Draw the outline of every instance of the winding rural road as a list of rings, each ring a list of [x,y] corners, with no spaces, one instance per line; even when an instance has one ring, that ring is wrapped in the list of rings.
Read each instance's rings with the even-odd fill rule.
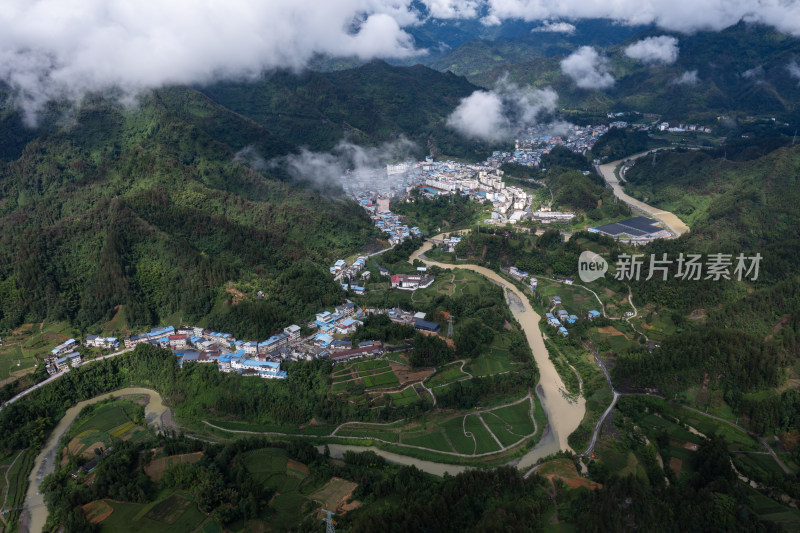
[[[631,207],[636,209],[660,221],[674,236],[678,237],[690,231],[689,228],[682,220],[672,213],[656,207],[651,206],[632,197],[626,194],[615,173],[615,169],[624,163],[625,161],[637,159],[659,150],[655,149],[630,156],[623,159],[596,166],[599,174],[601,175],[617,197]]]
[[[44,386],[69,373],[71,369],[67,368],[65,371],[54,374],[43,381],[19,393],[0,406],[0,410],[26,396],[36,390]],[[117,352],[96,358],[85,360],[78,365],[78,367],[93,363],[94,362],[114,357],[117,355],[131,351],[134,348],[127,348]]]

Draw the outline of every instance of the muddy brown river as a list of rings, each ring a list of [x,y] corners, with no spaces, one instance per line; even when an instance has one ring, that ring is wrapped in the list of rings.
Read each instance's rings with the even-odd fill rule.
[[[571,450],[566,439],[577,428],[585,414],[585,400],[581,397],[574,401],[566,397],[564,384],[549,357],[539,325],[540,317],[533,309],[524,293],[493,271],[480,266],[468,264],[451,265],[428,260],[423,254],[432,248],[432,241],[426,241],[423,246],[411,255],[410,262],[418,259],[427,265],[448,269],[460,268],[476,272],[505,288],[511,312],[521,326],[531,347],[540,375],[540,380],[535,389],[548,421],[548,426],[540,442],[519,460],[517,468],[527,470],[542,458],[562,450]],[[44,477],[54,471],[59,442],[83,407],[113,396],[144,395],[150,397],[145,412],[148,425],[159,430],[163,425],[162,416],[167,410],[159,393],[149,389],[130,387],[83,401],[69,409],[53,431],[43,449],[36,459],[29,480],[29,486],[20,523],[20,530],[24,532],[40,533],[46,521],[47,511],[39,487]],[[417,466],[421,470],[441,476],[445,473],[456,474],[464,471],[467,467],[421,460],[378,449],[335,444],[328,444],[333,457],[340,457],[346,450],[359,451],[371,450],[394,463]],[[443,234],[433,238],[438,240],[443,238]]]
[[[567,440],[569,435],[577,428],[585,414],[585,400],[582,396],[575,401],[569,400],[563,392],[566,388],[549,357],[539,325],[540,317],[533,309],[526,295],[515,286],[501,277],[495,272],[484,267],[468,264],[450,265],[429,260],[423,255],[434,246],[430,240],[410,256],[410,263],[417,259],[429,266],[437,266],[444,269],[460,268],[470,270],[480,274],[501,286],[514,297],[508,299],[512,313],[521,326],[531,347],[540,375],[540,380],[535,389],[546,414],[548,422],[548,430],[538,444],[519,461],[518,468],[526,469],[534,465],[539,459],[563,450],[570,450]],[[445,234],[434,236],[433,240],[442,240]]]

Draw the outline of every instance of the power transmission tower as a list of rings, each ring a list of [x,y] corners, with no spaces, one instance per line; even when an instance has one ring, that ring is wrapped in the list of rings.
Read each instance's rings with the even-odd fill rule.
[[[335,533],[334,521],[332,520],[333,511],[328,510],[323,508],[323,512],[327,515],[322,519],[326,524],[326,533]]]
[[[655,166],[656,162],[656,158],[657,152],[653,152],[652,166]]]
[[[451,314],[448,319],[448,327],[447,338],[452,338],[454,334],[453,329],[453,320],[454,316]]]

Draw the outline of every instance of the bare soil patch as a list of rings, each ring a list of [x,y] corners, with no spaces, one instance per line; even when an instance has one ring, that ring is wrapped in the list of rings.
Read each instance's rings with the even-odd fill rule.
[[[85,458],[90,459],[95,457],[96,455],[94,450],[97,448],[105,449],[106,445],[103,441],[97,441],[85,448],[81,455]]]
[[[113,508],[104,500],[98,500],[82,505],[82,511],[88,521],[92,524],[99,524],[113,513]]]
[[[195,452],[193,453],[169,456],[152,460],[149,464],[144,467],[145,472],[154,482],[159,482],[163,476],[164,472],[172,465],[180,463],[194,463],[199,461],[203,457],[203,452]]]
[[[675,457],[670,457],[669,467],[675,474],[679,478],[681,470],[683,461],[679,458]]]
[[[800,444],[800,431],[794,431],[789,433],[783,433],[779,435],[779,438],[782,448],[789,452],[793,452]]]
[[[404,385],[408,383],[421,381],[432,375],[435,371],[435,369],[426,369],[412,370],[408,367],[397,364],[392,364],[391,366],[395,374],[401,385]]]
[[[689,319],[697,321],[704,320],[707,318],[707,310],[703,308],[699,308],[690,312],[688,316]]]
[[[244,293],[234,288],[225,288],[225,292],[233,296],[232,301],[232,305],[236,305],[242,301],[247,299]]]
[[[311,495],[312,499],[322,502],[324,509],[334,510],[338,512],[343,508],[357,486],[357,484],[334,476],[325,486]]]
[[[606,326],[604,327],[598,328],[598,332],[604,334],[612,336],[625,336],[623,333],[618,330],[613,326]]]
[[[300,472],[305,474],[309,474],[310,472],[309,468],[304,464],[299,462],[292,459],[287,459],[286,470],[292,470]]]

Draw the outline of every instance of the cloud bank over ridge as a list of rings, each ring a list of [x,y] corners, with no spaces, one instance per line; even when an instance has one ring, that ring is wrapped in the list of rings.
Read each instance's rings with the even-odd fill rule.
[[[252,77],[273,68],[301,69],[316,54],[339,56],[405,58],[424,52],[416,47],[408,29],[429,20],[476,19],[492,25],[511,19],[543,22],[542,28],[569,32],[570,22],[584,18],[609,18],[628,24],[655,24],[667,30],[689,32],[701,29],[718,30],[742,20],[768,24],[780,30],[800,36],[800,2],[773,0],[515,0],[367,0],[238,0],[193,2],[189,0],[4,0],[0,6],[0,80],[10,88],[14,102],[22,107],[31,123],[45,102],[62,97],[77,101],[87,92],[113,89],[129,102],[141,91],[170,84],[187,84]]]

